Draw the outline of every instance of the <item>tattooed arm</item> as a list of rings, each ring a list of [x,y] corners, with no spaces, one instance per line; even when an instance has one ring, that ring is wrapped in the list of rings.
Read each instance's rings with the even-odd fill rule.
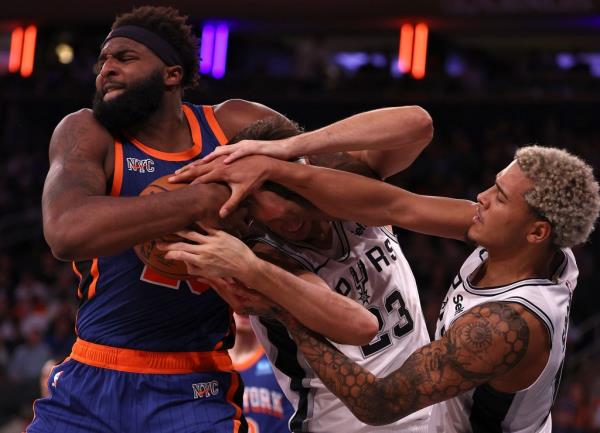
[[[55,256],[67,260],[76,260],[117,253],[140,242],[170,233],[183,228],[197,220],[205,220],[211,217],[217,219],[216,211],[228,196],[227,188],[220,185],[196,185],[170,192],[139,197],[107,197],[107,180],[112,175],[113,163],[112,151],[113,137],[95,119],[90,110],[82,110],[66,117],[55,129],[50,144],[50,168],[45,182],[42,200],[44,234]]]
[[[468,311],[451,326],[443,337],[415,351],[400,368],[383,378],[378,378],[349,359],[321,337],[303,328],[287,316],[286,324],[296,343],[313,369],[325,384],[353,413],[360,421],[373,425],[389,424],[420,409],[456,396],[484,383],[490,383],[510,372],[511,377],[516,375],[518,380],[508,379],[518,390],[528,386],[527,382],[517,383],[524,375],[516,373],[515,366],[519,366],[519,372],[530,370],[528,353],[534,353],[536,357],[543,358],[544,349],[548,353],[545,331],[540,319],[518,304],[497,302],[480,305]],[[532,383],[537,376],[530,374]]]

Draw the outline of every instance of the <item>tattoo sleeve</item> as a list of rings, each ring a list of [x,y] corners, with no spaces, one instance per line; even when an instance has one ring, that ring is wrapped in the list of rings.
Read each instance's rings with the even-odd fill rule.
[[[454,397],[509,371],[522,360],[527,350],[529,339],[529,327],[521,316],[522,306],[499,302],[483,304],[472,309],[459,318],[447,331],[443,338],[414,351],[400,368],[383,378],[378,378],[345,356],[322,337],[307,330],[294,321],[287,321],[288,329],[314,371],[329,389],[363,422],[373,425],[389,424],[422,408]]]

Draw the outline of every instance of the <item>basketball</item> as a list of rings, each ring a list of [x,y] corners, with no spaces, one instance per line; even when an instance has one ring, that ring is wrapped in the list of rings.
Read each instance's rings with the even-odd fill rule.
[[[134,250],[139,259],[145,264],[161,275],[171,278],[180,280],[192,278],[187,272],[186,266],[184,262],[171,260],[165,258],[165,252],[158,249],[156,245],[159,242],[177,242],[181,241],[186,242],[188,241],[174,234],[170,234],[163,237],[147,241],[134,246]],[[167,179],[170,175],[166,175],[155,180],[144,189],[139,195],[142,196],[176,190],[188,185],[184,183],[169,183]]]

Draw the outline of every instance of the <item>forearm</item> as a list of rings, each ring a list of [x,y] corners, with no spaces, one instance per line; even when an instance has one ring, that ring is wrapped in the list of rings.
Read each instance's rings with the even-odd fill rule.
[[[240,275],[243,283],[261,293],[286,310],[306,327],[338,343],[356,345],[367,344],[373,338],[377,331],[377,320],[372,314],[357,303],[332,291],[328,288],[321,287],[257,257],[252,266],[247,267],[252,271]],[[348,326],[340,327],[339,323],[344,323]]]
[[[74,199],[68,196],[54,198],[52,206],[44,206],[44,233],[48,243],[57,257],[67,260],[78,260],[117,253],[146,240],[156,238],[184,228],[219,208],[228,196],[227,188],[218,184],[196,185],[193,192],[184,188],[175,191],[138,197],[123,197],[91,196]]]
[[[472,201],[419,195],[385,183],[349,173],[318,167],[306,166],[273,160],[266,171],[268,179],[281,184],[303,196],[331,217],[354,221],[372,226],[395,225],[405,229],[436,236],[463,239],[474,215],[474,209]]]
[[[292,156],[362,150],[377,150],[396,149],[422,139],[432,133],[431,119],[424,109],[414,106],[407,106],[378,109],[355,115],[314,131],[308,132],[288,139],[290,152]]]
[[[398,420],[426,406],[419,403],[418,396],[419,384],[425,378],[418,375],[408,375],[402,372],[409,364],[408,360],[401,369],[384,378],[378,378],[371,373],[348,358],[332,345],[320,336],[296,323],[289,318],[284,318],[286,326],[299,349],[311,367],[329,390],[338,397],[359,420],[370,425],[385,425]]]

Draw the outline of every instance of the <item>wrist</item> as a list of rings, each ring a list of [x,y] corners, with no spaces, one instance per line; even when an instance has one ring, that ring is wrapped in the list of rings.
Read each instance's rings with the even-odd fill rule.
[[[298,134],[300,135],[293,136],[283,141],[281,144],[283,148],[283,156],[282,160],[289,160],[297,157],[302,156],[307,153],[304,148],[304,134]]]
[[[193,205],[188,207],[193,211],[192,222],[212,217],[217,214],[220,208],[230,195],[230,190],[227,186],[215,183],[208,184],[204,184],[190,185],[191,200],[183,207],[187,209],[189,204]]]
[[[244,259],[244,265],[239,268],[243,271],[236,277],[241,281],[248,287],[254,288],[260,286],[261,275],[264,275],[262,270],[264,262],[259,258],[248,248],[249,252]]]

